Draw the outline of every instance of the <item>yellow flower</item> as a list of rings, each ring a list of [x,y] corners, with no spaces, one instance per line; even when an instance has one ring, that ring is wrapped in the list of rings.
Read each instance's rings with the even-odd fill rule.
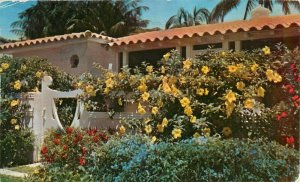
[[[164,129],[165,128],[161,125],[163,124],[157,124],[157,126],[158,132],[163,133]]]
[[[119,129],[119,133],[122,134],[124,134],[126,132],[126,128],[122,125]]]
[[[158,107],[154,106],[156,107],[153,107],[151,112],[154,116],[155,115],[158,113]]]
[[[226,54],[226,52],[222,51],[221,54],[223,56],[227,55]]]
[[[160,68],[162,74],[164,74],[166,70],[164,66],[161,66],[161,70]]]
[[[151,143],[155,143],[157,139],[156,136],[153,136],[151,139]]]
[[[232,113],[235,107],[235,104],[232,102],[230,102],[226,101],[225,104],[226,109],[226,113],[227,117],[231,117],[230,116]]]
[[[180,90],[175,87],[175,85],[172,85],[171,88],[172,91],[171,91],[174,96],[177,97],[180,95],[181,95],[181,94]]]
[[[147,127],[146,125],[144,129],[147,134],[150,134],[152,131],[152,126],[151,125],[147,125]]]
[[[197,95],[203,96],[202,95],[204,94],[205,90],[202,88],[196,90]]]
[[[181,102],[182,107],[186,107],[190,105],[190,100],[186,97],[184,97],[184,98],[180,100],[180,104]]]
[[[242,91],[243,89],[244,91],[245,86],[246,85],[242,82],[237,82],[236,86],[238,90]]]
[[[265,46],[262,50],[264,53],[264,55],[270,55],[271,52],[269,47],[267,46]]]
[[[17,124],[17,119],[11,119],[11,124],[13,125]]]
[[[273,70],[267,69],[269,70],[266,70],[265,74],[266,74],[268,81],[272,81],[274,77],[274,73]]]
[[[147,72],[149,73],[153,72],[153,66],[147,66],[146,69]]]
[[[41,77],[43,73],[42,71],[37,71],[35,75],[37,78],[41,78]]]
[[[136,82],[136,77],[137,76],[131,75],[129,79],[130,83],[132,83]]]
[[[229,127],[224,127],[222,131],[223,135],[225,135],[227,137],[231,135],[232,133],[231,128]]]
[[[252,109],[254,105],[254,100],[252,99],[248,99],[250,98],[246,99],[246,101],[244,101],[244,107],[248,109]]]
[[[15,125],[15,130],[19,130],[20,128],[20,126],[19,125]]]
[[[20,81],[18,80],[14,82],[14,89],[16,90],[20,90],[20,89],[22,85]]]
[[[0,67],[0,73],[4,72],[3,71],[2,67],[1,69]]]
[[[146,124],[150,122],[152,120],[149,118],[144,118],[144,123]]]
[[[106,87],[103,92],[105,93],[103,94],[108,94],[110,91],[110,89]]]
[[[34,87],[36,88],[32,89],[33,92],[39,92],[39,91],[38,87]]]
[[[233,73],[237,71],[238,67],[234,65],[231,65],[227,67],[228,71],[231,73]]]
[[[236,98],[235,93],[230,90],[226,95],[225,98],[229,103],[233,103],[231,102],[236,101]]]
[[[166,53],[163,57],[166,61],[169,59],[170,55],[170,53]]]
[[[256,72],[258,67],[258,64],[254,63],[256,64],[254,64],[251,66],[251,70],[252,72]]]
[[[172,132],[173,138],[178,139],[176,138],[181,138],[181,136],[182,130],[178,128],[176,128],[172,130]]]
[[[147,91],[147,87],[145,83],[143,82],[138,86],[138,90],[142,93],[146,92]]]
[[[138,113],[143,115],[147,112],[145,110],[139,102],[138,107]]]
[[[192,62],[188,59],[184,61],[183,62],[183,69],[185,70],[190,69],[191,65],[192,67]]]
[[[148,101],[150,94],[148,92],[144,92],[141,96],[142,100],[144,101]]]
[[[10,65],[7,63],[3,63],[2,62],[1,67],[4,71],[9,68]]]
[[[110,78],[106,80],[105,83],[107,88],[113,88],[114,84],[114,82],[112,78]]]
[[[94,92],[94,87],[92,85],[88,85],[85,87],[85,91],[88,93],[90,93]]]
[[[12,107],[19,105],[20,101],[18,99],[16,100],[12,100],[10,104],[11,108]]]
[[[273,76],[273,79],[274,83],[278,83],[282,81],[282,78],[276,71]]]
[[[203,66],[201,70],[203,72],[201,73],[207,74],[210,70],[208,66]]]
[[[168,119],[167,118],[163,118],[162,125],[164,127],[166,127],[168,124]]]
[[[168,83],[163,83],[163,91],[168,94],[169,93],[173,92],[172,91]]]
[[[205,90],[204,95],[208,95],[209,93],[209,91],[206,87]]]
[[[210,132],[211,132],[210,128],[207,127],[203,129],[203,132],[204,136],[208,137],[209,135],[210,137]]]
[[[191,116],[190,121],[192,123],[196,123],[197,119],[196,116]]]
[[[122,100],[122,98],[119,98],[118,101],[118,105],[122,106],[123,105]]]
[[[199,138],[200,136],[201,135],[197,132],[195,132],[193,136],[195,138]]]
[[[266,90],[262,87],[259,87],[257,90],[257,96],[262,97],[264,97],[265,91]]]
[[[21,66],[21,70],[23,70],[23,71],[27,69],[27,66],[23,64]]]
[[[188,107],[185,107],[184,112],[187,116],[191,116],[193,113],[192,108],[190,106],[186,106]]]

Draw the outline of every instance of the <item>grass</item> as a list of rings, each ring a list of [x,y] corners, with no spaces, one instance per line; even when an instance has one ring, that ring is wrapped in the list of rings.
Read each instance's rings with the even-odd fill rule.
[[[0,174],[0,182],[21,182],[22,180],[22,178],[14,177],[6,175],[4,175]]]
[[[39,169],[40,167],[37,166],[37,167],[20,166],[15,167],[9,168],[9,170],[23,173],[32,174],[34,171]]]

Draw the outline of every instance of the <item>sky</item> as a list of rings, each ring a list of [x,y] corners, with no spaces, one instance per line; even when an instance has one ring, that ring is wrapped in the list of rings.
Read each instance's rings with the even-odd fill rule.
[[[191,13],[195,6],[198,8],[206,8],[211,11],[213,8],[220,0],[143,0],[141,4],[149,7],[148,11],[144,12],[142,18],[150,20],[148,27],[149,28],[157,27],[164,28],[166,22],[169,18],[177,13],[179,8],[183,7]],[[17,1],[6,1],[0,0],[0,36],[5,38],[12,39],[18,39],[14,34],[10,32],[11,28],[10,26],[12,22],[18,20],[18,14],[31,6],[35,5],[36,1],[29,1],[25,0]],[[246,0],[242,0],[242,2],[237,9],[232,10],[225,18],[225,21],[231,21],[235,20],[242,19],[244,14],[244,10],[246,6]],[[271,15],[277,15],[282,14],[280,6],[275,5],[273,11]],[[295,13],[297,11],[291,11]]]

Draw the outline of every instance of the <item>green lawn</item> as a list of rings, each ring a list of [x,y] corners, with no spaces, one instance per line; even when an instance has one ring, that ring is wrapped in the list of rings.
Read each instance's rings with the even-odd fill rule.
[[[23,173],[32,174],[34,171],[39,169],[40,167],[37,166],[37,167],[20,166],[15,167],[9,168],[9,170]]]
[[[22,178],[14,177],[0,174],[0,182],[19,182],[23,181]]]

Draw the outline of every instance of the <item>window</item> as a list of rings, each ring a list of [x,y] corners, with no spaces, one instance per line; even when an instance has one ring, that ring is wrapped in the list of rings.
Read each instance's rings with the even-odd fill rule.
[[[211,44],[207,44],[195,45],[193,46],[193,50],[205,50],[209,48],[218,49],[218,48],[222,48],[222,43],[213,43]]]
[[[76,55],[72,55],[71,59],[70,60],[71,68],[77,68],[79,63],[79,57]]]

